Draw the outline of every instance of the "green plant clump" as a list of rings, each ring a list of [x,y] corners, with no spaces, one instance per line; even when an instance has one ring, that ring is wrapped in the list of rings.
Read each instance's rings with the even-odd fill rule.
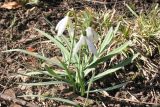
[[[106,26],[105,22],[106,18],[104,15],[104,20],[100,20],[97,23],[96,16],[91,10],[82,11],[77,14],[75,10],[70,10],[67,14],[63,19],[59,21],[56,27],[57,35],[53,36],[39,29],[35,28],[35,30],[49,39],[54,44],[60,49],[62,56],[60,57],[58,56],[53,59],[46,58],[46,57],[34,52],[30,52],[25,50],[19,49],[14,49],[5,51],[10,52],[17,51],[34,56],[34,57],[39,58],[43,60],[52,65],[56,65],[56,68],[45,65],[45,71],[37,73],[38,72],[29,72],[35,75],[41,74],[42,73],[47,75],[53,77],[53,81],[34,83],[22,83],[22,85],[27,85],[36,86],[40,85],[63,84],[69,84],[70,87],[72,87],[73,91],[80,94],[82,96],[87,95],[91,92],[98,92],[104,90],[109,90],[122,87],[124,83],[110,87],[106,87],[106,89],[102,89],[90,90],[92,85],[91,84],[104,77],[109,74],[113,73],[121,69],[130,63],[136,58],[138,54],[135,54],[130,57],[126,57],[125,59],[120,61],[112,66],[108,69],[100,72],[95,70],[99,65],[104,63],[108,60],[121,53],[126,50],[129,45],[132,44],[131,41],[127,41],[119,46],[114,48],[111,47],[112,41],[114,37],[116,37],[120,24],[120,21],[115,28],[111,26],[106,32],[102,26],[102,24]],[[75,105],[75,103],[60,99],[58,100]],[[66,30],[69,32],[66,34],[62,33]],[[51,98],[57,101],[56,98]],[[98,29],[102,29],[99,32]],[[56,70],[58,66],[59,70]],[[94,25],[98,23],[98,25]]]

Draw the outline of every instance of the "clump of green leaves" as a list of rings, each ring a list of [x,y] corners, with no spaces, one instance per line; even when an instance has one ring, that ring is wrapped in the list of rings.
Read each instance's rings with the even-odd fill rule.
[[[45,71],[41,72],[40,73],[43,73],[53,78],[53,80],[52,81],[36,83],[32,83],[22,84],[24,85],[28,85],[35,86],[40,85],[63,84],[68,84],[72,87],[74,92],[78,93],[82,96],[87,95],[91,92],[97,92],[105,90],[111,90],[117,88],[122,87],[124,84],[115,85],[115,86],[103,89],[90,90],[92,82],[93,83],[109,74],[113,73],[121,69],[125,66],[130,63],[136,58],[138,54],[134,54],[134,55],[130,57],[125,56],[127,57],[125,59],[120,61],[112,66],[108,69],[100,72],[94,70],[99,66],[99,65],[104,63],[108,60],[121,53],[132,43],[131,41],[127,41],[119,46],[114,48],[111,48],[112,41],[115,37],[118,31],[120,24],[119,22],[115,28],[111,26],[108,31],[104,30],[98,31],[95,30],[100,29],[99,26],[102,28],[103,25],[107,26],[106,25],[105,23],[107,17],[105,15],[104,18],[105,20],[97,20],[97,15],[94,15],[92,11],[88,10],[81,12],[80,12],[77,16],[76,11],[72,10],[67,13],[67,15],[57,24],[56,29],[58,31],[57,35],[53,36],[40,30],[40,29],[35,28],[36,31],[43,35],[59,48],[62,54],[61,58],[58,56],[55,57],[55,59],[50,59],[37,53],[31,52],[25,51],[27,50],[17,49],[8,50],[5,52],[10,52],[17,51],[25,53],[41,59],[52,65],[56,65],[57,67],[56,68],[52,67],[46,65],[45,67]],[[65,36],[63,33],[66,28],[68,32]],[[94,25],[96,21],[98,21],[99,25],[95,26]],[[32,74],[36,75],[40,74],[36,72],[32,72]],[[89,74],[93,75],[90,78]],[[57,69],[58,66],[59,69]]]

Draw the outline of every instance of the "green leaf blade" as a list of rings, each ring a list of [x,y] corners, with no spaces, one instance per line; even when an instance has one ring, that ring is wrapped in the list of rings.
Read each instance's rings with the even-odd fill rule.
[[[107,70],[99,74],[94,77],[93,81],[95,81],[111,73],[113,73],[119,70],[133,61],[139,54],[137,54],[133,55],[133,56],[128,58],[125,60],[124,60],[115,66],[110,69]]]
[[[28,51],[21,49],[10,49],[12,50],[1,51],[4,52],[21,52],[35,57],[43,60],[52,65],[56,65],[62,68],[63,68],[61,64],[57,61],[56,60],[52,60],[43,56],[42,56],[37,53]]]
[[[101,54],[105,49],[108,44],[109,44],[113,37],[113,27],[111,27],[105,37],[100,47],[99,54]]]
[[[52,41],[50,42],[52,42],[58,46],[61,50],[65,57],[68,57],[70,54],[66,47],[65,47],[63,43],[62,43],[58,40],[59,38],[58,36],[57,39],[52,37],[52,36],[46,33],[45,32],[38,29],[34,28],[35,30],[46,37],[50,40]]]
[[[127,48],[127,46],[132,42],[129,41],[125,43],[119,47],[110,52],[105,56],[93,61],[90,65],[87,66],[87,68],[93,68],[98,65],[98,64],[106,61],[111,58],[115,55],[116,55],[121,52],[125,49]]]
[[[72,105],[77,107],[81,107],[75,102],[67,99],[55,97],[49,96],[35,95],[23,95],[21,96],[17,96],[20,97],[37,97],[47,99],[58,101]]]
[[[49,82],[44,82],[30,83],[18,83],[19,85],[32,86],[38,86],[49,85],[62,84],[68,84],[66,82],[60,81],[47,81]]]

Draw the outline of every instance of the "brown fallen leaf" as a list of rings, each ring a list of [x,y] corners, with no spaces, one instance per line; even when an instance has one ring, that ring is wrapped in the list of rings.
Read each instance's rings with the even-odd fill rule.
[[[34,52],[38,49],[31,47],[27,47],[27,51],[32,52]]]
[[[6,101],[15,103],[16,105],[13,106],[13,105],[10,107],[22,107],[20,106],[25,107],[38,107],[36,104],[28,102],[24,100],[17,98],[16,99],[15,92],[11,89],[6,90],[3,94],[0,94],[0,98],[3,102],[4,99]]]
[[[17,2],[13,1],[14,2],[7,2],[3,4],[0,8],[12,9],[16,9],[22,7],[22,5]]]
[[[13,103],[8,107],[22,107],[22,106],[15,103]]]
[[[11,97],[16,98],[16,96],[14,90],[10,89],[6,89],[8,90],[5,90],[3,94],[8,96]]]

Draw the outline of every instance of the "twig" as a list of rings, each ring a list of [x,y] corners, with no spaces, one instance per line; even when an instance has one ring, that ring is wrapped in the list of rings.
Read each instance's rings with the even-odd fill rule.
[[[106,98],[110,98],[108,99],[110,100],[117,103],[122,103],[120,102],[128,104],[133,104],[141,106],[146,106],[146,105],[159,107],[160,105],[160,104],[156,103],[152,103],[144,102],[134,101],[129,99],[125,99],[116,97],[113,97],[109,95],[105,94],[105,92],[102,93],[106,95],[105,96]]]
[[[13,102],[23,106],[30,107],[39,107],[37,105],[30,103],[21,99],[14,98],[4,94],[0,94],[0,100],[3,100]]]
[[[118,3],[116,4],[120,3],[123,4],[124,2],[125,1],[120,1],[116,2],[118,1],[114,2],[104,2],[93,0],[89,1],[87,2],[89,2],[101,4],[113,4]]]

